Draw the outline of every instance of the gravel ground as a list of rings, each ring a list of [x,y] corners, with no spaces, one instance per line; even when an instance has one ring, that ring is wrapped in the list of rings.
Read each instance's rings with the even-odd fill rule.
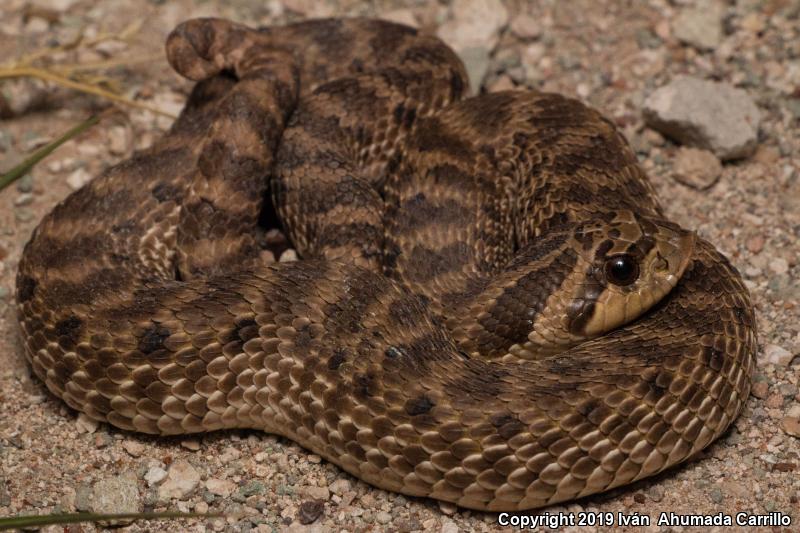
[[[782,512],[793,516],[792,526],[752,528],[767,531],[800,531],[800,356],[800,189],[800,2],[794,0],[676,1],[543,1],[457,0],[453,3],[381,1],[367,4],[353,0],[180,0],[176,1],[4,0],[0,20],[0,57],[9,60],[44,45],[71,43],[82,32],[86,37],[118,32],[134,20],[144,22],[132,42],[108,41],[53,56],[57,64],[114,60],[124,64],[106,72],[129,97],[176,114],[191,85],[169,70],[160,45],[173,25],[190,16],[216,15],[260,25],[325,15],[373,15],[409,23],[446,38],[466,60],[473,83],[491,91],[527,86],[575,95],[601,110],[626,133],[665,202],[669,217],[714,242],[743,273],[758,311],[759,361],[752,397],[730,431],[694,461],[652,479],[548,511],[637,513],[651,517],[651,526],[622,528],[629,531],[692,531],[691,527],[658,526],[660,512],[715,514]],[[164,523],[138,522],[126,527],[131,531],[326,531],[330,530],[459,531],[500,529],[496,514],[478,513],[373,489],[287,441],[254,431],[221,432],[187,439],[145,437],[86,420],[55,399],[30,372],[22,354],[14,316],[14,276],[21,249],[40,218],[57,202],[103,168],[149,144],[169,126],[170,119],[130,107],[60,148],[19,182],[0,193],[0,515],[81,510],[191,510],[202,513],[223,512],[228,517]],[[7,170],[33,149],[108,104],[98,99],[36,82],[22,81],[0,85],[0,167]],[[684,76],[725,83],[708,87],[700,110],[679,98],[659,102],[652,94]],[[95,531],[94,525],[82,525],[68,531]],[[731,132],[745,132],[742,139],[730,139]]]

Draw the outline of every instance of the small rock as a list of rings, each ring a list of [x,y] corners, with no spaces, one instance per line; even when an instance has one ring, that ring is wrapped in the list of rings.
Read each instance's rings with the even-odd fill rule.
[[[220,460],[224,465],[232,461],[239,459],[242,453],[237,449],[233,447],[229,446],[224,449],[222,454],[219,456]]]
[[[383,511],[379,511],[376,515],[375,517],[377,522],[381,524],[388,524],[392,519],[392,515],[387,512]]]
[[[184,460],[177,460],[169,468],[167,479],[159,488],[159,500],[164,501],[174,498],[177,499],[183,498],[196,488],[200,480],[200,475],[191,464]]]
[[[338,479],[328,485],[329,491],[340,496],[345,493],[351,490],[351,483],[346,479]]]
[[[144,445],[139,442],[130,440],[126,440],[122,442],[122,446],[125,450],[129,454],[134,457],[139,457],[144,453],[145,449]]]
[[[381,19],[416,28],[420,25],[419,24],[411,9],[397,9],[392,11],[380,14]]]
[[[783,407],[783,402],[784,400],[782,395],[778,393],[773,393],[766,399],[765,404],[766,407],[775,409]]]
[[[20,222],[28,222],[34,219],[35,216],[33,212],[28,209],[24,207],[18,207],[14,212],[16,220]]]
[[[167,471],[157,466],[149,468],[144,477],[145,481],[147,482],[148,486],[152,486],[157,484],[167,477]]]
[[[490,60],[489,49],[479,46],[474,46],[468,48],[460,49],[459,55],[466,69],[470,87],[477,92],[481,86],[489,68]]]
[[[765,30],[766,22],[761,14],[756,12],[751,12],[743,17],[740,24],[741,28],[751,33],[757,34]]]
[[[451,520],[447,519],[443,521],[440,530],[441,533],[459,533],[459,529],[457,525]]]
[[[456,505],[450,502],[438,501],[439,508],[442,513],[451,517],[457,511]]]
[[[191,438],[193,439],[185,439],[180,442],[181,446],[191,451],[198,451],[200,448],[200,444],[199,440]]]
[[[316,454],[310,454],[306,457],[310,463],[317,464],[321,463],[321,459],[322,460],[320,456]]]
[[[766,398],[768,391],[768,384],[765,382],[757,382],[752,385],[751,392],[753,396],[757,398],[762,399]]]
[[[91,176],[86,170],[85,168],[81,167],[72,172],[67,178],[67,184],[74,190],[78,190],[91,180]]]
[[[201,501],[196,503],[194,507],[194,511],[200,514],[205,514],[207,513],[209,509],[209,505],[205,502]]]
[[[690,45],[699,50],[713,50],[720,44],[723,34],[722,19],[723,13],[720,5],[715,2],[704,2],[695,7],[683,9],[673,22],[673,32],[676,38],[685,43]]]
[[[102,432],[95,435],[95,447],[101,449],[99,448],[104,448],[110,445],[113,441],[111,437],[106,432]]]
[[[128,471],[117,477],[105,479],[97,482],[93,485],[91,498],[90,511],[97,513],[112,513],[116,514],[127,513],[136,513],[141,511],[141,498],[139,493],[136,475],[132,472]],[[114,521],[115,524],[130,523],[130,519],[126,521]]]
[[[749,238],[746,242],[746,246],[749,251],[754,254],[760,253],[763,249],[765,242],[765,238],[762,234],[758,234]]]
[[[522,39],[536,39],[541,35],[543,30],[539,20],[527,14],[521,14],[523,15],[516,16],[510,25],[511,31],[518,37]]]
[[[75,490],[75,508],[79,511],[89,511],[91,508],[92,486],[87,483],[84,483],[77,486]]]
[[[307,500],[302,503],[299,508],[297,518],[301,524],[307,525],[312,523],[318,519],[322,514],[324,510],[324,503],[319,500]]]
[[[16,187],[19,192],[24,193],[29,193],[33,191],[33,179],[30,174],[26,174],[21,178],[17,182]]]
[[[121,126],[116,126],[109,129],[109,142],[108,146],[111,153],[117,155],[123,155],[127,151],[128,145],[125,128]]]
[[[466,48],[478,46],[483,47],[489,50],[493,49],[497,41],[500,29],[508,23],[508,11],[501,0],[454,0],[451,5],[452,18],[439,28],[437,35],[460,54]]]
[[[23,206],[30,205],[34,198],[32,193],[22,193],[14,199],[14,206]]]
[[[678,152],[675,158],[673,170],[673,174],[676,180],[692,188],[702,190],[711,187],[717,180],[722,172],[722,165],[715,155],[709,151],[695,148],[681,147]]]
[[[647,490],[647,495],[650,499],[652,501],[657,503],[662,501],[665,493],[663,488],[659,485],[654,485]]]
[[[781,257],[777,257],[771,261],[770,260],[769,266],[770,270],[776,274],[780,275],[788,273],[789,268],[787,260]]]
[[[726,494],[730,494],[735,497],[742,498],[747,498],[749,494],[748,490],[744,486],[739,483],[728,480],[724,480],[721,484]]]
[[[767,344],[764,349],[763,358],[764,362],[782,366],[789,366],[795,355],[780,346],[772,344]]]
[[[710,492],[710,498],[713,502],[718,504],[722,502],[723,500],[723,494],[720,488],[718,487],[713,487]]]
[[[42,18],[36,17],[32,17],[25,26],[25,34],[30,35],[38,33],[42,33],[48,31],[50,26],[48,22]]]
[[[236,488],[236,484],[228,480],[217,479],[215,478],[210,478],[205,482],[206,489],[213,494],[224,497],[230,496]]]
[[[499,92],[504,91],[511,90],[515,89],[515,85],[512,79],[507,75],[504,74],[500,76],[493,82],[487,87],[488,92]]]
[[[687,76],[681,76],[652,93],[645,101],[643,111],[644,118],[648,125],[681,143],[710,150],[724,161],[748,156],[756,149],[760,112],[747,93],[728,84],[704,80]]]
[[[298,257],[296,251],[291,248],[284,251],[279,258],[279,262],[283,263],[296,261]]]
[[[788,416],[784,417],[781,424],[784,431],[788,434],[795,437],[800,437],[800,418]]]
[[[326,487],[310,486],[306,486],[301,488],[298,493],[307,497],[311,499],[326,501],[330,498],[330,490]]]

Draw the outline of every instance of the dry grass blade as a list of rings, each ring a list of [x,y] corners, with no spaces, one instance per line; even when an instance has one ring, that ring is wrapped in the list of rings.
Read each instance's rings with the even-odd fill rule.
[[[153,58],[134,58],[129,61],[109,61],[86,64],[36,65],[37,62],[42,62],[57,53],[77,50],[81,48],[87,48],[111,39],[127,42],[131,41],[143,24],[143,20],[136,20],[117,34],[103,33],[91,39],[86,40],[81,32],[73,41],[58,46],[42,48],[20,56],[0,66],[0,80],[5,79],[30,77],[57,84],[71,89],[101,97],[118,103],[142,109],[171,118],[176,116],[156,107],[134,100],[107,88],[114,85],[116,80],[103,76],[87,76],[87,72],[144,62]]]
[[[72,128],[55,140],[40,148],[25,160],[0,176],[0,191],[27,173],[40,161],[61,145],[99,122],[100,116],[93,116]]]
[[[92,84],[84,83],[72,80],[53,71],[34,67],[26,67],[0,68],[0,79],[7,78],[32,77],[47,81],[53,82],[66,87],[83,92],[96,95],[120,103],[147,110],[154,113],[171,118],[175,118],[175,115],[161,110],[153,106],[132,100],[124,96],[112,92],[101,87],[97,84]]]

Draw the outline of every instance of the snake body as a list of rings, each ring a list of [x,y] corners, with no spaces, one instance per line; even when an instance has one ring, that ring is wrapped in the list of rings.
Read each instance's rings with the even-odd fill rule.
[[[726,430],[748,397],[756,347],[754,311],[738,273],[711,244],[667,221],[632,151],[610,122],[572,98],[538,92],[504,92],[461,99],[467,88],[463,66],[447,45],[404,26],[374,20],[328,19],[254,30],[222,20],[198,19],[181,24],[167,39],[168,59],[180,74],[199,81],[174,127],[154,146],[113,167],[64,200],[42,221],[22,254],[17,281],[17,300],[27,359],[49,389],[77,411],[120,428],[154,434],[180,434],[230,428],[255,428],[288,437],[367,482],[384,489],[449,501],[468,508],[494,510],[530,509],[611,489],[657,473],[694,455]],[[285,264],[261,261],[267,194],[302,260]]]

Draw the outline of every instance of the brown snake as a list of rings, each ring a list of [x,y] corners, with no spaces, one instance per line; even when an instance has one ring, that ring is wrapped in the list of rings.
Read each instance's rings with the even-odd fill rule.
[[[538,507],[618,487],[662,471],[703,449],[729,427],[749,394],[756,345],[754,311],[738,273],[712,245],[666,220],[631,149],[609,121],[572,98],[534,92],[502,92],[461,100],[467,88],[462,64],[444,43],[405,27],[380,21],[332,18],[255,31],[223,20],[191,20],[176,28],[167,41],[168,58],[178,72],[199,82],[172,130],[152,147],[115,166],[63,201],[43,220],[23,252],[16,284],[19,314],[28,360],[49,389],[73,408],[124,429],[157,434],[179,434],[230,428],[255,428],[288,437],[366,482],[390,490],[449,501],[473,509],[514,510]],[[301,261],[275,264],[261,261],[267,191]]]

